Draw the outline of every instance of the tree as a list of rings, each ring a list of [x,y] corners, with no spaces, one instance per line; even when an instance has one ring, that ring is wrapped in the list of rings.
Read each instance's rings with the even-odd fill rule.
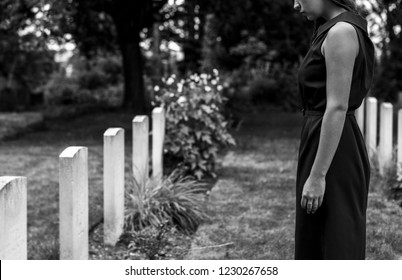
[[[398,92],[402,90],[402,82],[400,78],[402,75],[402,33],[401,35],[402,17],[401,0],[369,0],[364,2],[365,6],[369,13],[369,15],[372,19],[372,30],[377,30],[375,38],[376,37],[381,39],[376,43],[381,50],[380,63],[376,66],[377,74],[374,83],[374,88],[373,92],[375,96],[386,101],[392,102],[396,102]]]
[[[145,28],[151,28],[154,20],[159,11],[167,2],[167,0],[139,0],[135,1],[129,0],[101,0],[97,1],[85,0],[71,0],[67,6],[68,12],[68,16],[63,18],[60,24],[66,33],[71,33],[80,50],[89,56],[95,54],[100,50],[105,50],[114,52],[119,51],[122,57],[125,81],[125,85],[124,106],[133,108],[136,113],[142,113],[149,112],[150,106],[150,101],[145,92],[143,78],[143,60],[140,47],[140,32]]]
[[[230,51],[241,44],[245,44],[250,38],[254,38],[267,46],[267,52],[277,53],[272,59],[273,62],[284,62],[297,63],[301,55],[305,54],[309,46],[309,40],[312,34],[312,23],[308,22],[294,11],[290,1],[272,0],[256,0],[252,1],[244,0],[234,0],[229,2],[222,0],[206,0],[199,1],[200,9],[203,14],[211,14],[211,20],[208,24],[210,29],[215,35],[214,41],[219,53],[215,58],[220,62],[220,66],[228,69],[228,70],[237,68],[243,63],[242,58]],[[215,57],[218,53],[212,53]]]
[[[39,1],[29,0],[19,1],[4,0],[0,2],[0,105],[0,109],[5,110],[9,110],[24,109],[30,105],[30,94],[38,89],[46,80],[55,67],[53,56],[54,54],[47,48],[46,41],[49,31],[44,23],[43,11],[33,8]]]

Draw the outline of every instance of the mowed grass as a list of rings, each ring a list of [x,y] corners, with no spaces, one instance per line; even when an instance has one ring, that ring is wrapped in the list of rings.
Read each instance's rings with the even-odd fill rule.
[[[244,121],[238,132],[234,133],[238,146],[228,152],[222,160],[219,172],[220,179],[212,189],[209,206],[209,213],[213,219],[207,224],[201,226],[193,240],[192,247],[186,257],[188,259],[293,259],[295,215],[295,190],[297,158],[302,117],[301,113],[286,113],[269,107],[265,112],[243,114]],[[402,259],[402,210],[396,203],[386,200],[381,190],[386,187],[377,172],[373,170],[370,184],[371,186],[367,214],[367,234],[366,259]]]

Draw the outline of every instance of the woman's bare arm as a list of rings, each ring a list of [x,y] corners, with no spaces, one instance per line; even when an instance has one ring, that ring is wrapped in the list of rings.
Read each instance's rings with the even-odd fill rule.
[[[356,31],[351,24],[344,22],[337,22],[328,32],[328,34],[323,44],[323,50],[326,62],[327,78],[327,84],[326,88],[327,100],[326,109],[322,121],[319,144],[315,160],[310,175],[314,177],[325,178],[326,175],[338,146],[343,130],[349,99],[355,59],[359,51],[359,44]]]

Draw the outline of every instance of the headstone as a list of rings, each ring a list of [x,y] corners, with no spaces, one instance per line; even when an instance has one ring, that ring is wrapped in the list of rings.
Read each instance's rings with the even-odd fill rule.
[[[384,175],[385,170],[389,167],[392,162],[393,140],[393,107],[391,103],[381,103],[380,112],[380,128],[379,151],[379,159],[378,157],[379,165],[379,169],[380,175]]]
[[[124,222],[124,178],[125,174],[124,157],[125,152],[124,143],[124,129],[120,128],[109,128],[104,134],[104,168],[103,172],[104,180],[104,244],[114,246],[123,232]]]
[[[376,153],[377,145],[377,99],[373,97],[368,97],[366,102],[367,106],[366,111],[366,126],[365,130],[366,134],[365,135],[366,145],[368,152],[368,154],[371,161]]]
[[[87,147],[72,146],[65,149],[59,156],[59,185],[60,223],[60,260],[70,259],[75,260],[84,260],[88,259],[88,173],[88,151]]]
[[[163,174],[163,148],[165,132],[165,111],[163,107],[158,107],[153,109],[152,114],[152,175],[153,179],[157,181],[161,181]]]
[[[365,103],[365,99],[363,99],[362,103],[358,109],[357,108],[355,115],[356,113],[356,119],[359,126],[362,134],[364,135],[364,115]]]
[[[27,182],[26,177],[20,177],[4,176],[0,178],[0,260],[27,260]]]
[[[402,107],[402,91],[399,91],[398,94],[398,98],[397,107],[400,108]]]
[[[134,179],[140,188],[144,188],[149,174],[149,118],[145,115],[140,116],[136,116],[133,120],[133,146],[132,148],[133,152],[132,162]]]
[[[398,112],[398,121],[397,126],[398,124],[398,129],[397,151],[397,162],[398,170],[399,174],[401,174],[402,168],[402,109],[399,109]]]

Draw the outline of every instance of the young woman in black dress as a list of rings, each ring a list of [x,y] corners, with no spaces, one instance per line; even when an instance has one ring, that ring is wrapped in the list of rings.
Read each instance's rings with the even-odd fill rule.
[[[367,22],[356,10],[356,4],[351,0],[294,0],[294,8],[316,24],[310,48],[303,61],[298,72],[299,88],[302,102],[303,120],[298,158],[296,189],[295,259],[365,259],[366,229],[366,213],[370,174],[370,164],[364,140],[353,111],[360,107],[371,86],[374,63],[374,46],[368,35]]]

